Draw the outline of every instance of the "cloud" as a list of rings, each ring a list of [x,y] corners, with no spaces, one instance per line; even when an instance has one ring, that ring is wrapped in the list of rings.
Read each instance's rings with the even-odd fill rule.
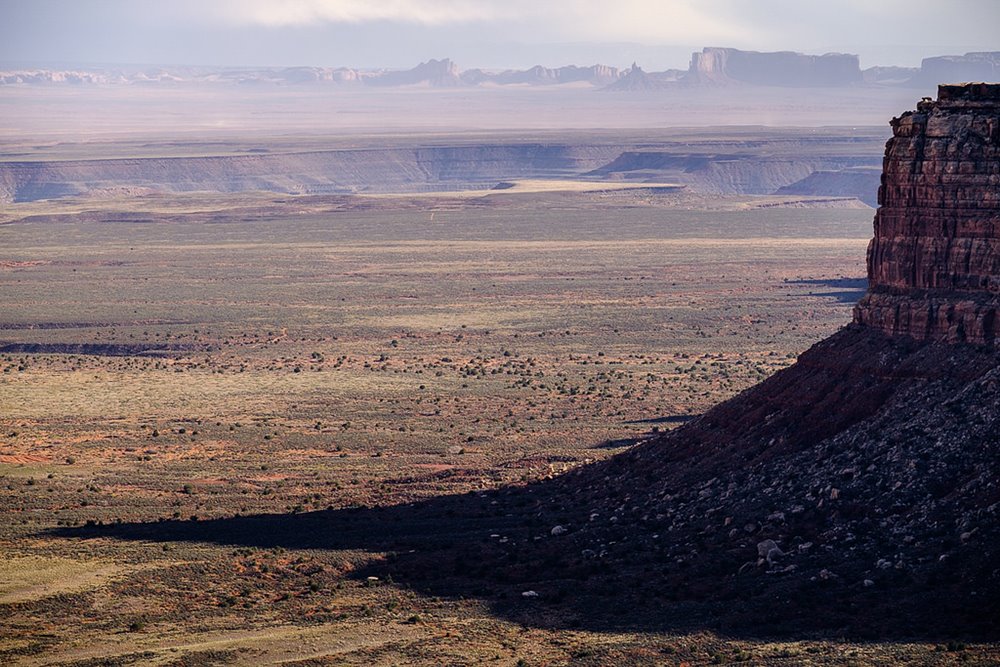
[[[329,24],[358,24],[376,22],[390,22],[432,26],[479,23],[518,29],[521,35],[574,40],[672,42],[705,41],[728,42],[749,40],[751,36],[747,28],[724,18],[725,12],[717,11],[719,3],[725,5],[733,0],[709,2],[693,0],[569,0],[542,2],[535,0],[214,0],[203,0],[197,4],[197,11],[223,23],[280,28]],[[187,0],[187,14],[196,7],[195,0]]]
[[[633,41],[649,43],[680,43],[727,44],[748,43],[754,39],[755,33],[749,23],[739,24],[726,16],[732,13],[719,9],[730,4],[729,0],[709,2],[702,0],[616,0],[612,3],[605,0],[576,0],[571,3],[548,3],[542,11],[546,12],[558,30],[574,38],[599,41]],[[566,9],[566,5],[572,5],[571,12]]]
[[[311,25],[329,23],[358,23],[386,21],[427,25],[438,25],[491,20],[498,17],[504,4],[485,0],[221,0],[207,6],[212,17],[226,22],[274,27]]]

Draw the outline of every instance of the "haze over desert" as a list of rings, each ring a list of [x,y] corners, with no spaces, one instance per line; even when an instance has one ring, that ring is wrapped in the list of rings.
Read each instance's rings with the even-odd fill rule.
[[[1000,13],[992,1],[877,3],[597,2],[262,0],[56,2],[7,2],[0,13],[0,663],[15,665],[900,665],[986,665],[1000,662],[1000,485],[998,477],[1000,279]]]

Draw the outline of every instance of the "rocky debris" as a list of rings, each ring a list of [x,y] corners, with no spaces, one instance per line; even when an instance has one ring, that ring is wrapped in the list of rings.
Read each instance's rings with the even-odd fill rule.
[[[882,200],[869,259],[871,290],[857,310],[856,322],[803,353],[797,363],[685,425],[600,464],[580,467],[557,479],[540,500],[534,522],[559,521],[580,526],[560,541],[535,541],[535,563],[559,562],[562,572],[590,573],[595,564],[614,574],[616,592],[632,587],[663,598],[663,612],[700,610],[726,627],[766,623],[769,629],[824,627],[862,636],[948,632],[1000,638],[1000,347],[993,344],[996,301],[1000,288],[999,217],[1000,121],[997,117],[1000,85],[943,86],[937,102],[924,101],[916,112],[893,121],[895,136],[887,145]],[[925,328],[910,326],[920,308],[936,316],[923,318]],[[567,562],[565,553],[590,555]]]
[[[925,98],[916,109],[892,120],[893,138],[887,143],[874,236],[868,251],[870,292],[856,307],[854,321],[896,335],[907,335],[917,339],[955,342],[994,343],[1000,324],[997,316],[1000,301],[1000,84],[941,85],[936,102]]]
[[[535,542],[537,549],[580,554],[579,563],[596,562],[627,579],[629,571],[645,573],[645,587],[677,603],[708,605],[734,594],[742,610],[767,609],[767,617],[794,624],[796,615],[830,614],[829,624],[863,634],[934,628],[967,629],[1000,636],[1000,472],[995,465],[1000,456],[1000,351],[990,347],[894,339],[874,329],[852,325],[803,354],[798,363],[686,425],[603,463],[579,468],[561,477],[548,495],[554,516],[567,516],[569,502],[580,508],[578,528],[558,541]],[[767,607],[776,596],[790,602],[776,612]],[[756,623],[758,617],[740,622],[731,610],[727,623]],[[876,591],[879,597],[860,600],[861,591]],[[544,507],[536,520],[546,520]]]
[[[786,555],[777,545],[774,540],[768,539],[757,543],[758,561],[758,566],[763,565],[765,562],[769,567],[773,567],[776,563],[776,559]]]

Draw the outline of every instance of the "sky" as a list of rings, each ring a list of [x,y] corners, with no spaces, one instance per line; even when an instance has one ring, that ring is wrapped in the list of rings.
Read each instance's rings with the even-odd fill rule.
[[[692,52],[706,46],[724,46],[763,51],[791,50],[809,53],[842,52],[860,54],[862,67],[877,65],[919,66],[921,57],[1000,49],[1000,0],[154,0],[0,0],[0,62],[8,65],[137,64],[232,66],[340,66],[364,68],[407,68],[431,58],[451,57],[462,69],[477,67],[496,69],[599,63],[625,67],[635,60],[646,69],[686,68]]]

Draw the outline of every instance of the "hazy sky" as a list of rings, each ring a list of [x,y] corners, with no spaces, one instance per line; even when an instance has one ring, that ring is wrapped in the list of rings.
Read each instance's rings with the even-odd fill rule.
[[[691,51],[707,46],[729,46],[758,50],[794,50],[812,53],[836,51],[860,54],[863,65],[917,65],[923,56],[1000,49],[1000,0],[0,0],[0,61],[7,63],[109,63],[236,65],[323,65],[365,67],[409,67],[428,58],[452,57],[462,68],[605,63],[627,67],[634,58],[647,69],[686,68]]]

